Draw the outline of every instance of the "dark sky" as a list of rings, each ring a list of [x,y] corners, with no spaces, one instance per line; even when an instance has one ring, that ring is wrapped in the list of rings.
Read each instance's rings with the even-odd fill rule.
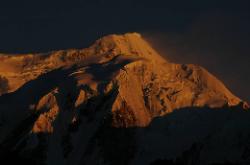
[[[250,101],[250,34],[250,2],[247,0],[198,0],[194,1],[162,0],[88,0],[82,1],[62,0],[58,1],[46,0],[40,1],[32,0],[20,1],[9,1],[5,2],[0,1],[0,53],[19,53],[46,52],[52,50],[71,48],[83,48],[88,46],[101,36],[113,33],[138,32],[142,33],[145,38],[150,41],[155,48],[169,60],[179,63],[194,63],[202,65],[215,75],[221,79],[235,94],[244,99]]]

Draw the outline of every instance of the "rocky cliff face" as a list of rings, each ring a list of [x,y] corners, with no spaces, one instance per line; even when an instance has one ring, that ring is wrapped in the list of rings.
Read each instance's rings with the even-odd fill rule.
[[[3,90],[0,100],[0,142],[3,156],[7,151],[17,153],[19,157],[33,163],[44,164],[135,164],[141,162],[148,164],[157,159],[169,159],[173,160],[179,157],[183,161],[190,161],[195,159],[206,163],[210,159],[209,155],[216,149],[214,141],[221,138],[221,133],[213,136],[214,132],[228,121],[218,109],[228,109],[227,115],[230,119],[234,115],[239,117],[238,113],[230,109],[238,109],[240,115],[249,113],[242,110],[242,106],[238,106],[242,101],[231,93],[222,83],[202,67],[190,64],[176,64],[163,59],[138,33],[130,33],[123,35],[112,35],[104,37],[98,40],[89,48],[80,50],[74,50],[56,51],[45,54],[13,55],[0,55],[0,74],[8,83],[8,87]],[[219,126],[212,124],[213,120],[217,118],[212,109],[218,110],[222,120],[218,122]],[[205,155],[194,158],[192,154],[200,152],[202,145],[207,145],[207,150],[203,151]],[[188,156],[182,156],[183,152],[193,144],[197,146],[190,152]],[[198,114],[205,118],[205,125],[201,118],[196,118],[196,109]],[[214,161],[223,161],[222,156],[214,157]],[[192,128],[191,133],[179,133],[178,131],[186,131]],[[162,118],[162,124],[157,123],[158,117]],[[209,139],[206,144],[199,140]],[[234,161],[241,160],[237,155]],[[117,156],[118,151],[124,155]],[[199,123],[204,125],[203,131]],[[237,147],[237,152],[242,147]],[[177,140],[183,137],[183,141]],[[165,130],[170,128],[170,132]],[[244,136],[244,140],[248,138]]]

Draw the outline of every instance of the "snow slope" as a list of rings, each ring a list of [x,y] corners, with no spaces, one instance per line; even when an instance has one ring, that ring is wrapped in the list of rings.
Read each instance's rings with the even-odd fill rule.
[[[249,161],[249,157],[241,158],[246,149],[243,144],[247,143],[250,133],[247,128],[249,112],[243,109],[243,102],[226,88],[223,83],[203,68],[192,64],[176,64],[164,59],[137,33],[128,33],[123,35],[109,35],[98,40],[91,46],[85,49],[56,51],[44,54],[14,55],[0,55],[0,75],[8,79],[8,91],[3,92],[0,98],[0,153],[4,159],[8,159],[7,155],[14,154],[27,163],[36,164],[149,164],[157,160],[179,162],[191,162],[191,164],[205,164],[228,161],[245,163]],[[120,151],[120,157],[116,151]]]

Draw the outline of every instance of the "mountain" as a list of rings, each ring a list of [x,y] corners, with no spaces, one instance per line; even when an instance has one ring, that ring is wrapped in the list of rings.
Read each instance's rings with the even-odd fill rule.
[[[248,128],[249,106],[233,94],[215,77],[202,67],[191,64],[176,64],[164,59],[137,33],[128,33],[123,35],[110,35],[97,40],[91,47],[84,49],[61,50],[47,53],[20,55],[0,55],[0,62],[0,150],[1,160],[10,162],[16,161],[28,164],[179,164],[206,164],[231,162],[236,163],[250,163],[250,132]]]

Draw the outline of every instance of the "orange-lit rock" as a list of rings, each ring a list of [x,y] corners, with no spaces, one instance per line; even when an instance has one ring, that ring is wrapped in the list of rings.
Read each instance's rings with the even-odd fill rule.
[[[243,103],[243,107],[245,110],[249,110],[250,109],[250,105],[246,102]]]
[[[56,97],[52,94],[54,93],[50,93],[42,98],[41,99],[37,105],[37,107],[36,111],[39,111],[36,113],[41,113],[37,120],[36,120],[32,129],[32,132],[37,133],[52,133],[53,131],[53,125],[56,118],[59,112],[58,101],[57,103]]]

